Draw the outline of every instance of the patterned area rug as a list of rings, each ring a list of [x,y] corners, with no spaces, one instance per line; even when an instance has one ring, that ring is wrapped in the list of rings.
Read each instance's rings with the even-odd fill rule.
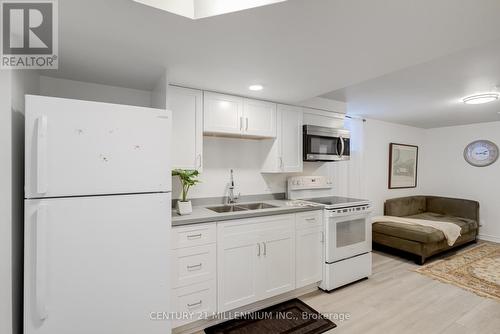
[[[459,253],[442,260],[427,265],[414,270],[422,274],[441,281],[452,284],[473,292],[479,295],[491,298],[500,301],[500,244],[492,243],[485,243]]]

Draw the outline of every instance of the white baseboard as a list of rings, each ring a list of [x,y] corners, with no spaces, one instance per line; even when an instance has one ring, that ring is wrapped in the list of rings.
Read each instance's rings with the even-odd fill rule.
[[[489,235],[479,234],[479,239],[492,242],[499,243],[500,243],[500,237],[496,236]]]
[[[318,284],[312,284],[289,292],[248,305],[236,309],[231,311],[240,312],[252,312],[257,311],[262,309],[306,294],[318,290]],[[197,332],[202,331],[206,328],[228,320],[220,319],[207,319],[205,320],[198,320],[194,322],[172,329],[172,334],[184,334],[193,333]]]

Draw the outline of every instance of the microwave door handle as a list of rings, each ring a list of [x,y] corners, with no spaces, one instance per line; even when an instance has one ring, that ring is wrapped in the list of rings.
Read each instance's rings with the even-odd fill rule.
[[[345,147],[344,139],[343,137],[339,137],[339,139],[341,143],[341,149],[340,158],[343,158]]]
[[[337,157],[340,159],[341,159],[342,153],[342,145],[339,150],[339,142],[341,146],[342,144],[341,145],[342,140],[343,139],[339,138],[338,139],[336,142]]]

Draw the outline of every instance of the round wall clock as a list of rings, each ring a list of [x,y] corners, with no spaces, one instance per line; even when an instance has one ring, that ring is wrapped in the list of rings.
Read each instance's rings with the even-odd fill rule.
[[[494,163],[498,159],[499,155],[499,150],[498,146],[494,143],[490,141],[486,140],[477,140],[467,145],[464,151],[464,157],[467,162],[472,165],[478,167],[483,167],[488,166]]]

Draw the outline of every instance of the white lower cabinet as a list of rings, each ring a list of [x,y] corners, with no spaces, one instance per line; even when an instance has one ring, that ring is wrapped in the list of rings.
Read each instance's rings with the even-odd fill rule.
[[[307,228],[296,232],[296,255],[297,259],[296,282],[296,289],[322,280],[322,272],[324,232],[322,227],[314,227],[312,228]]]
[[[218,224],[217,229],[218,243],[218,311],[223,312],[295,289],[295,215],[280,215],[223,222]]]
[[[217,306],[216,303],[216,282],[214,278],[213,280],[195,284],[179,288],[173,290],[172,305],[173,312],[176,312],[176,318],[173,319],[172,323],[172,327],[177,327],[197,320],[204,319],[205,315],[210,314],[215,314]]]
[[[218,262],[218,311],[222,312],[257,301],[259,297],[258,284],[258,268],[260,257],[259,242],[258,233],[252,230],[253,225],[238,226],[233,229],[232,222],[218,224],[218,252],[217,256]]]
[[[293,222],[295,217],[293,215],[280,218],[273,224],[284,222],[289,226],[278,226],[274,229],[267,230],[261,234],[261,240],[263,240],[263,247],[261,256],[259,260],[260,270],[259,272],[262,285],[261,286],[260,297],[267,298],[295,289],[295,231],[293,227]]]
[[[176,288],[216,278],[216,244],[208,245],[178,249],[173,251],[173,257],[172,261],[173,265],[172,271],[173,277],[172,282],[172,286]]]
[[[323,217],[322,210],[293,214],[275,215],[253,218],[224,221],[216,223],[196,224],[172,228],[172,297],[173,303],[171,310],[190,317],[173,321],[173,328],[197,320],[202,316],[228,311],[319,282],[322,277],[323,247],[324,238],[323,231]]]
[[[199,319],[208,314],[215,314],[217,311],[217,269],[216,262],[217,258],[216,253],[216,227],[215,223],[181,226],[172,228],[171,258],[172,290],[172,312],[176,313],[176,317],[172,322],[172,327],[177,327]]]
[[[322,280],[322,274],[324,258],[324,243],[325,239],[323,221],[323,210],[315,211],[304,212],[296,214],[296,288],[303,287],[318,282]]]

